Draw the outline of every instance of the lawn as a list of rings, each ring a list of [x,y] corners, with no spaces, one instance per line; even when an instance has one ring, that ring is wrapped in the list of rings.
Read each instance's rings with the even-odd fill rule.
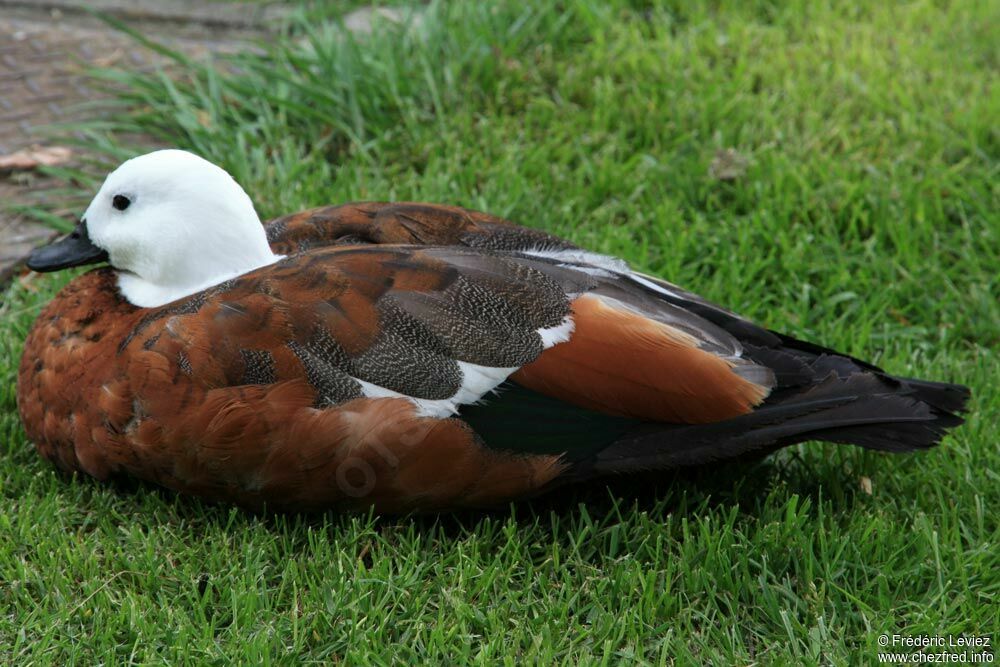
[[[873,360],[896,374],[962,382],[974,389],[967,423],[932,452],[895,456],[817,442],[788,449],[757,465],[738,464],[576,488],[488,513],[413,517],[252,515],[143,486],[113,487],[62,477],[36,455],[19,424],[13,396],[22,343],[37,311],[70,276],[65,274],[14,281],[0,308],[0,662],[15,664],[149,664],[469,662],[715,664],[862,664],[876,662],[879,634],[1000,636],[1000,240],[998,37],[1000,6],[989,2],[612,2],[570,0],[560,3],[440,3],[426,10],[419,28],[379,27],[368,39],[346,39],[315,2],[282,37],[215,69],[172,54],[171,74],[103,73],[119,90],[116,109],[88,126],[89,147],[115,161],[134,152],[127,138],[139,133],[197,152],[227,167],[249,192],[264,218],[318,204],[356,200],[426,200],[483,209],[618,256],[779,330]],[[85,203],[100,181],[96,170],[76,176],[73,196]]]

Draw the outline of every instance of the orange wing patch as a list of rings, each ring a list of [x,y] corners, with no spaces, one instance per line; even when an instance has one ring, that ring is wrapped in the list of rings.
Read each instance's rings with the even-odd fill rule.
[[[585,407],[607,413],[657,421],[680,423],[703,423],[723,420],[747,413],[767,396],[769,388],[750,382],[732,371],[734,363],[697,347],[697,341],[688,334],[625,309],[615,307],[600,297],[585,294],[573,302],[575,329],[570,341],[548,349],[535,361],[516,372],[511,379],[530,389]]]

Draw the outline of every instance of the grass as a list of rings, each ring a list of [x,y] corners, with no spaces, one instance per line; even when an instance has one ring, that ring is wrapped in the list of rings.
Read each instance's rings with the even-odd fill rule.
[[[368,39],[345,38],[314,3],[283,38],[214,69],[168,51],[172,74],[103,73],[119,91],[116,111],[89,125],[89,146],[116,160],[134,151],[120,139],[139,132],[221,162],[245,186],[264,217],[323,203],[365,199],[442,201],[487,210],[619,256],[771,326],[873,360],[895,373],[967,383],[975,392],[968,422],[935,451],[901,457],[811,442],[762,463],[598,484],[488,513],[424,517],[254,516],[141,486],[117,488],[59,476],[33,452],[18,423],[13,389],[22,343],[35,313],[70,276],[37,277],[8,288],[0,314],[0,493],[0,661],[19,664],[74,663],[489,663],[874,664],[880,635],[991,635],[1000,640],[1000,384],[1000,235],[998,173],[997,5],[989,2],[611,2],[568,0],[562,3],[443,3],[430,6],[419,29],[383,25]],[[100,181],[72,173],[82,201]],[[720,180],[727,149],[736,151],[729,179]]]

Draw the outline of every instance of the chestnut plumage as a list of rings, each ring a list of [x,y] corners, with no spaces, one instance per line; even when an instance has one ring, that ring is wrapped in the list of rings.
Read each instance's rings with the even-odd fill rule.
[[[930,447],[960,420],[969,391],[963,386],[894,377],[862,361],[767,330],[670,283],[633,272],[622,261],[585,251],[561,239],[482,213],[433,204],[371,202],[313,209],[265,224],[267,250],[248,249],[245,272],[235,257],[206,288],[181,276],[134,291],[115,262],[126,216],[142,216],[142,196],[130,207],[113,198],[93,207],[112,263],[72,280],[41,313],[28,336],[18,375],[18,406],[27,433],[43,455],[65,470],[79,470],[100,479],[123,473],[214,500],[291,510],[374,508],[382,512],[489,506],[547,491],[569,481],[716,461],[816,438],[897,452]],[[129,260],[140,279],[152,260]],[[151,306],[132,301],[144,299],[176,298]],[[190,167],[186,156],[169,156]]]

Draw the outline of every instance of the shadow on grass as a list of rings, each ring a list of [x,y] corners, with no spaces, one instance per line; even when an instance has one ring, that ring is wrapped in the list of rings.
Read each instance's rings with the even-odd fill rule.
[[[137,520],[155,509],[162,519],[201,524],[208,530],[232,530],[258,523],[276,532],[289,532],[304,526],[330,531],[331,536],[359,516],[370,520],[373,531],[395,530],[404,525],[454,539],[477,531],[484,522],[502,523],[512,519],[522,528],[548,523],[553,514],[561,524],[572,524],[583,515],[606,526],[624,521],[623,517],[636,512],[645,513],[654,521],[666,521],[670,516],[695,517],[720,509],[738,508],[737,522],[755,521],[764,510],[765,501],[774,494],[808,500],[809,512],[814,515],[822,502],[833,500],[840,512],[852,511],[859,491],[858,468],[866,471],[881,454],[852,451],[827,444],[820,454],[806,457],[793,447],[763,458],[730,461],[695,467],[597,479],[564,486],[538,496],[490,509],[401,515],[347,514],[334,512],[290,513],[267,510],[253,511],[182,495],[157,485],[129,477],[118,477],[106,483],[78,476],[77,483],[93,492],[110,487],[122,503],[134,500],[130,508],[118,507]]]

